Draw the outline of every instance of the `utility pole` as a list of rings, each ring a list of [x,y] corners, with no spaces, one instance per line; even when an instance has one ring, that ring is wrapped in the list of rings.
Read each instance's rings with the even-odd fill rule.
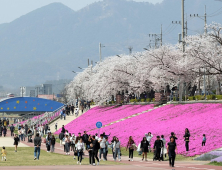
[[[132,53],[132,51],[133,47],[131,46],[127,48],[129,49],[129,55],[133,54]]]
[[[205,6],[205,11],[204,16],[200,16],[199,14],[195,14],[191,15],[190,13],[190,17],[197,17],[203,20],[204,20],[205,24],[204,27],[205,35],[207,35],[207,18],[206,5]]]
[[[162,23],[161,26],[161,30],[160,37],[161,45],[162,47],[163,40],[163,36],[162,27]]]
[[[89,62],[90,62],[88,58],[88,67],[90,65]]]
[[[206,101],[206,69],[204,65],[204,98]]]
[[[102,59],[102,50],[101,52],[102,47],[106,47],[104,46],[100,43],[99,44],[99,48],[100,60],[101,63]]]
[[[207,35],[207,17],[206,8],[206,4],[205,6],[205,35]]]
[[[184,17],[184,0],[182,0],[182,51],[185,52],[185,37],[184,24],[185,26]]]
[[[160,44],[161,47],[163,43],[163,38],[162,27],[162,23],[161,26],[160,34],[149,34],[149,37],[152,37],[150,36],[154,37],[154,41],[155,49],[159,46],[156,45]],[[151,42],[151,40],[149,41]],[[151,45],[151,43],[149,44]]]

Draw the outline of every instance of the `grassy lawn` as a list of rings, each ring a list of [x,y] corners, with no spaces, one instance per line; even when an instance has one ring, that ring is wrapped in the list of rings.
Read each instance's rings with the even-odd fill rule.
[[[192,161],[193,159],[193,157],[185,157],[181,155],[176,155],[176,161]],[[129,156],[129,150],[125,151],[127,150],[123,147],[122,146],[121,151],[122,156]],[[153,155],[154,156],[153,152],[149,152],[147,155],[148,160],[149,159],[153,159]],[[138,152],[136,151],[134,151],[134,157],[140,157],[142,160],[142,155],[138,155]],[[169,160],[168,156],[168,154],[166,158],[164,156],[164,160]],[[112,152],[110,148],[109,149],[109,154],[112,154]]]
[[[6,148],[7,154],[7,161],[0,161],[0,166],[33,166],[60,165],[77,165],[77,160],[75,160],[74,161],[73,156],[68,156],[55,153],[48,153],[45,151],[41,150],[40,156],[40,160],[34,160],[34,148],[19,148],[18,146],[18,152],[14,152],[14,148]],[[101,161],[101,165],[124,165],[118,162],[112,162],[106,161],[108,162]],[[85,156],[82,162],[82,165],[89,165],[89,161],[88,156],[86,158]]]
[[[209,165],[220,166],[222,166],[222,162],[213,162],[209,163]]]

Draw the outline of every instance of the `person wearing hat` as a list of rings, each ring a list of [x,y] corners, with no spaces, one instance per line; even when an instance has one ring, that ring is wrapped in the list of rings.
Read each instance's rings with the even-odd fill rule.
[[[157,158],[160,162],[161,156],[161,148],[163,148],[163,142],[164,141],[160,140],[160,136],[157,136],[157,140],[155,141],[153,149],[155,150],[156,154],[156,160]]]

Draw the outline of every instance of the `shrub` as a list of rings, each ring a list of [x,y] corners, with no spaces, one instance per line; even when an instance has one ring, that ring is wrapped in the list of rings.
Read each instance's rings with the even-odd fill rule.
[[[145,99],[141,99],[141,102],[145,102]]]
[[[218,100],[222,100],[222,95],[216,95],[216,97]]]
[[[151,102],[151,100],[152,99],[148,98],[147,97],[146,102]]]

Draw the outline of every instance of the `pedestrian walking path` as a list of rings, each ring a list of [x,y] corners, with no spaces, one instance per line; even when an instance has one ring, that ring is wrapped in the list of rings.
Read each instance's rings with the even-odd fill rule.
[[[13,137],[10,136],[10,134],[7,134],[6,137],[0,137],[0,147],[4,146],[7,147],[14,147],[14,146],[13,143],[14,145],[14,141]],[[24,143],[21,143],[21,142],[17,145],[20,147],[30,147]]]
[[[66,125],[74,120],[79,117],[87,111],[84,111],[83,113],[80,111],[79,110],[79,115],[77,117],[74,115],[66,116],[66,120],[63,119],[65,118],[61,119],[60,118],[49,125],[50,129],[50,130],[52,133],[56,132],[55,125],[57,122],[57,130],[61,128],[63,126],[61,125]],[[91,108],[93,108],[97,106],[95,105],[96,106],[91,106]]]
[[[175,168],[173,168],[169,167],[168,161],[164,161],[158,162],[160,161],[154,161],[150,159],[146,162],[145,161],[141,161],[141,157],[134,157],[134,161],[128,161],[128,157],[126,156],[122,156],[121,159],[121,163],[123,163],[123,165],[105,165],[100,165],[95,168],[97,169],[103,169],[112,170],[118,168],[116,169],[125,170],[133,170],[138,168],[142,169],[159,170],[173,170],[171,169],[180,170],[221,170],[221,167],[206,165],[206,164],[210,162],[202,161],[176,161],[175,166]],[[64,149],[64,145],[60,146],[60,144],[56,142],[55,149],[55,153],[66,155]],[[44,166],[44,169],[54,170],[57,169],[73,169],[73,166],[56,166],[56,168],[53,166]],[[13,169],[29,169],[36,170],[41,168],[42,170],[42,167],[13,167]],[[77,167],[79,168],[77,169],[82,169],[86,170],[89,169],[89,170],[96,167],[94,167],[89,165],[82,165]],[[33,148],[34,144],[32,143],[21,142]],[[45,150],[46,152],[46,146],[43,142],[40,150]],[[108,160],[113,160],[111,154],[108,155]],[[86,151],[84,157],[88,158],[88,154]],[[70,152],[70,155],[67,155],[73,157],[73,152]],[[3,167],[8,170],[11,167]]]

